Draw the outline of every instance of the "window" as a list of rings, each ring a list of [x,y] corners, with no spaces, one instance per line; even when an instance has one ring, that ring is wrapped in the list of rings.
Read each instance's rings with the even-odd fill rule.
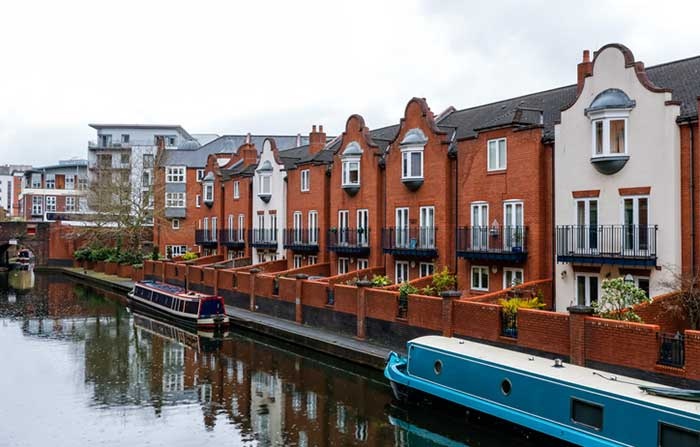
[[[151,171],[149,170],[144,170],[142,173],[142,177],[141,182],[142,180],[142,184],[141,186],[145,188],[150,186],[151,184]]]
[[[650,281],[649,277],[645,277],[637,276],[634,279],[636,287],[644,291],[648,298],[649,296],[650,298]]]
[[[308,238],[309,244],[318,244],[318,211],[309,211],[308,216],[308,228],[309,236]]]
[[[197,194],[196,196],[195,205],[198,209],[199,208],[201,207],[201,195]]]
[[[267,195],[271,194],[271,175],[269,174],[261,174],[259,177],[259,194],[262,195]]]
[[[197,169],[196,172],[196,180],[199,182],[201,182],[204,177],[205,170],[203,169]]]
[[[53,174],[47,174],[45,180],[45,188],[48,189],[54,189],[55,187],[55,175]]]
[[[627,138],[626,125],[627,119],[616,116],[618,114],[611,114],[608,118],[604,113],[603,118],[592,121],[593,157],[622,155],[627,153],[627,146],[626,142]]]
[[[302,233],[303,235],[302,221],[303,217],[301,212],[297,211],[293,213],[293,235],[292,242],[297,244],[302,242]]]
[[[211,220],[211,235],[210,240],[215,241],[217,240],[218,230],[218,224],[217,226],[218,218],[216,217],[212,217]]]
[[[580,273],[576,275],[576,289],[575,291],[576,301],[578,305],[583,305],[590,306],[592,303],[597,302],[599,294],[599,279],[597,274],[586,274]]]
[[[509,268],[503,268],[503,289],[509,288],[515,286],[524,282],[524,276],[523,269]]]
[[[130,141],[130,135],[128,134],[121,134],[121,142],[124,143],[129,143]]]
[[[214,201],[214,185],[208,182],[204,184],[204,201],[210,203]]]
[[[187,251],[187,246],[183,245],[166,245],[166,255],[169,251],[170,252],[172,257],[176,257],[184,255]]]
[[[420,216],[420,223],[419,246],[422,248],[435,248],[435,208],[431,206],[419,208]]]
[[[297,268],[301,268],[302,266],[302,256],[300,255],[294,255],[293,260],[293,265],[295,269]]]
[[[39,174],[32,174],[31,177],[31,187],[36,189],[41,188],[41,175]]]
[[[360,158],[350,158],[342,160],[342,186],[360,186]]]
[[[349,259],[347,258],[338,258],[338,274],[344,274],[348,273],[349,269]]]
[[[65,211],[76,211],[75,197],[66,197],[65,200]]]
[[[402,158],[402,179],[423,179],[423,147],[410,146],[412,147],[401,148]]]
[[[368,209],[358,209],[357,212],[357,227],[358,241],[358,245],[363,246],[367,246],[369,242],[368,229],[369,224],[368,215]]]
[[[433,263],[420,263],[419,266],[419,277],[421,277],[430,276],[434,274],[434,271],[435,267]]]
[[[348,239],[349,211],[347,210],[340,210],[338,213],[338,244],[348,244]]]
[[[489,274],[488,267],[484,266],[472,266],[471,271],[471,289],[476,290],[485,291],[489,291]]]
[[[227,236],[229,241],[233,241],[234,240],[233,235],[234,237],[234,216],[230,214],[227,219],[227,228],[226,226],[227,232]]]
[[[597,430],[602,430],[603,424],[603,406],[594,403],[586,402],[572,397],[571,402],[571,418],[572,422]]]
[[[166,208],[185,208],[185,192],[175,192],[177,193],[166,192],[165,203]]]
[[[659,447],[695,447],[700,445],[700,432],[695,430],[691,430],[683,427],[675,426],[666,423],[660,422],[659,427],[658,443]]]
[[[87,189],[88,185],[88,181],[87,178],[80,178],[78,179],[79,183],[79,188],[80,190],[84,190]]]
[[[56,211],[56,197],[54,196],[48,196],[47,195],[45,204],[46,206],[46,210],[47,212]]]
[[[408,248],[409,244],[409,209],[404,207],[402,208],[396,208],[395,213],[395,240],[397,248]]]
[[[143,157],[143,168],[153,168],[154,166],[154,155],[152,154],[144,154]]]
[[[650,235],[649,218],[649,198],[646,196],[636,196],[632,197],[623,197],[623,211],[624,236],[623,240],[624,244],[624,250],[630,254],[644,252],[650,249],[650,240],[654,237]]]
[[[122,153],[120,156],[120,163],[123,165],[128,165],[130,162],[130,154],[128,153]]]
[[[36,196],[32,196],[32,215],[39,215],[43,214],[43,196],[39,196],[35,195]]]
[[[276,241],[277,239],[277,215],[275,214],[270,214],[270,227],[271,235],[270,240],[272,241]]]
[[[167,139],[167,145],[171,146],[175,146],[176,142],[176,138],[173,136],[168,136]]]
[[[406,261],[396,261],[395,266],[395,282],[398,284],[409,281],[409,263]]]
[[[180,220],[178,219],[172,219],[171,224],[171,226],[173,230],[177,230],[180,229]]]
[[[209,240],[209,233],[208,235],[209,229],[209,219],[210,218],[206,217],[203,219],[203,223],[201,226],[202,231],[203,229],[204,240]]]
[[[519,201],[508,201],[504,203],[503,239],[504,249],[511,250],[516,247],[522,249],[524,240],[524,220],[523,203]]]
[[[101,147],[110,147],[112,142],[112,135],[100,135],[100,139]]]
[[[506,142],[506,138],[501,138],[503,139],[490,140],[487,142],[488,148],[488,171],[501,170],[506,169],[506,161],[507,155]]]
[[[576,216],[577,230],[575,234],[577,249],[581,251],[596,251],[598,248],[598,218],[597,199],[581,199],[575,201],[576,207]]]
[[[241,214],[238,216],[237,239],[239,241],[244,241],[245,220],[245,215]]]
[[[166,183],[185,183],[185,167],[166,167]]]
[[[309,256],[308,259],[308,265],[313,265],[317,263],[317,256]]]
[[[310,190],[310,171],[307,169],[301,171],[301,190],[302,192],[306,192]]]
[[[234,199],[238,199],[240,198],[240,194],[239,181],[234,181],[233,186],[233,197]]]
[[[471,204],[471,218],[472,232],[471,237],[472,249],[477,251],[480,250],[487,250],[488,248],[489,225],[488,218],[488,204],[479,202]]]
[[[369,264],[368,261],[368,259],[358,259],[357,262],[357,269],[360,270],[367,269]]]

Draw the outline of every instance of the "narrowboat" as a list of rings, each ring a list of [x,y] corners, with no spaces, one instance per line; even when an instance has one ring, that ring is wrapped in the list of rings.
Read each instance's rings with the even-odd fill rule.
[[[214,331],[182,327],[165,322],[148,316],[137,311],[133,311],[132,314],[135,327],[140,329],[145,332],[173,343],[176,343],[186,348],[199,352],[215,352],[221,345],[222,339],[228,336],[228,332],[216,333]]]
[[[407,356],[390,353],[384,373],[391,383],[396,398],[410,400],[418,396],[436,397],[525,427],[571,443],[586,446],[682,447],[698,447],[700,443],[700,402],[667,397],[671,395],[694,395],[646,381],[611,374],[554,360],[460,339],[437,336],[425,336],[407,342]]]
[[[186,290],[180,287],[160,282],[147,280],[136,283],[132,291],[128,293],[129,299],[136,307],[168,317],[182,323],[200,328],[216,328],[228,325],[230,319],[226,316],[223,298],[212,295],[208,295]]]

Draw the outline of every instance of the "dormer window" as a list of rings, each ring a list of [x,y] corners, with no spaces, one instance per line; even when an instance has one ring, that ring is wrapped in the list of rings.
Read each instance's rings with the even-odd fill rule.
[[[214,201],[214,175],[212,172],[208,172],[202,179],[204,202],[207,206],[211,207]]]
[[[402,173],[401,177],[402,181],[410,190],[415,191],[422,185],[424,178],[423,168],[424,160],[424,148],[428,140],[424,133],[419,128],[415,128],[408,131],[400,144],[400,148],[402,161]]]
[[[628,97],[622,90],[611,88],[599,93],[585,112],[591,121],[592,143],[592,149],[591,162],[600,173],[608,175],[618,172],[626,163],[629,158],[628,147],[627,123],[632,109],[636,106],[636,102]]]
[[[258,197],[265,202],[268,203],[271,197],[271,184],[273,169],[272,165],[269,160],[266,160],[256,172],[258,176]]]
[[[260,175],[259,180],[260,184],[259,185],[259,194],[263,195],[267,194],[271,194],[271,175],[267,174],[262,174],[264,175]]]
[[[363,152],[360,146],[357,142],[353,141],[347,145],[341,156],[342,162],[342,173],[341,186],[350,196],[354,195],[359,191],[360,185],[361,156]]]

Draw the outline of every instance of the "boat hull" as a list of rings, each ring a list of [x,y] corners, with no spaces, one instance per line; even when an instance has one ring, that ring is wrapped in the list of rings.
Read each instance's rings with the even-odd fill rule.
[[[198,316],[186,317],[155,306],[149,302],[142,299],[129,292],[127,295],[130,303],[135,309],[155,315],[173,322],[193,328],[198,329],[205,329],[212,330],[228,326],[230,317],[223,315],[219,317],[199,318]]]

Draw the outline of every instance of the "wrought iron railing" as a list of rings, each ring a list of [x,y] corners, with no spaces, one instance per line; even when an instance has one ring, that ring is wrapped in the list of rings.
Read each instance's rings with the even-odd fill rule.
[[[658,333],[659,343],[659,355],[657,363],[663,365],[681,368],[685,365],[685,348],[684,337],[681,333],[672,334]]]
[[[407,319],[408,311],[408,294],[400,293],[397,298],[397,318]]]
[[[466,226],[457,229],[457,252],[463,252],[515,253],[522,253],[527,252],[527,227],[523,226]]]
[[[303,246],[318,246],[319,242],[319,228],[288,228],[284,230],[284,248],[291,248]]]
[[[271,247],[277,245],[277,240],[278,233],[277,229],[258,228],[250,230],[250,234],[249,239],[252,245],[258,247],[268,246]]]
[[[517,313],[513,312],[505,312],[501,309],[501,335],[505,337],[514,338],[518,338],[517,317]]]
[[[611,258],[656,259],[657,249],[657,235],[658,227],[654,225],[600,225],[596,226],[582,225],[569,225],[567,226],[557,226],[556,231],[557,255],[560,261],[566,262],[570,257],[582,257],[591,258],[600,257]]]
[[[333,250],[348,248],[369,248],[370,240],[370,228],[352,228],[346,227],[344,228],[333,228],[328,231],[328,246]]]
[[[436,241],[437,228],[433,226],[428,227],[422,226],[410,226],[408,227],[391,227],[382,229],[382,244],[384,252],[393,253],[400,252],[406,254],[425,252],[436,252]]]
[[[195,243],[198,245],[217,244],[217,232],[213,232],[207,229],[200,229],[195,231]]]
[[[245,245],[245,229],[237,228],[225,228],[220,230],[219,237],[220,243],[231,246],[234,245]]]

